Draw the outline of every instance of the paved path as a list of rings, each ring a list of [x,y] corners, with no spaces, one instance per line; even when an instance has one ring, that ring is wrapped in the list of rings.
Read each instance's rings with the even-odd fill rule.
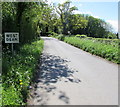
[[[34,90],[31,91],[31,96],[28,102],[31,105],[64,105],[68,104],[73,105],[117,105],[118,103],[118,65],[111,62],[107,61],[102,58],[95,56],[81,50],[63,42],[53,38],[47,37],[42,37],[45,41],[44,49],[42,57],[42,64],[40,68],[37,70],[39,71],[38,76]]]

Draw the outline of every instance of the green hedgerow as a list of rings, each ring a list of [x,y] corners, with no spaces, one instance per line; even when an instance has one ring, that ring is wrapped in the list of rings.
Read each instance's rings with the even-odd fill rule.
[[[3,61],[4,65],[3,66],[2,78],[3,86],[2,84],[3,90],[3,95],[2,104],[5,105],[19,105],[27,103],[25,101],[27,97],[28,90],[27,88],[30,84],[34,74],[36,70],[36,66],[38,62],[38,58],[39,59],[42,52],[43,46],[43,40],[39,40],[39,41],[32,42],[31,44],[26,44],[21,47],[19,52],[18,52],[13,56],[7,55],[9,54],[4,54],[3,57]]]
[[[119,64],[120,62],[119,58],[118,57],[118,45],[117,41],[113,46],[112,43],[113,43],[112,39],[110,44],[101,42],[99,42],[96,40],[94,39],[96,38],[92,39],[88,40],[90,39],[82,39],[75,37],[65,37],[64,41],[72,45],[82,49],[85,51],[86,51],[99,56],[107,59],[110,61],[114,62]]]

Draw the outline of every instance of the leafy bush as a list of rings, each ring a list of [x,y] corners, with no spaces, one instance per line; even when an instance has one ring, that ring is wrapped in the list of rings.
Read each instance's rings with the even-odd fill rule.
[[[90,37],[86,37],[85,39],[92,40],[94,38]]]
[[[54,32],[50,32],[50,34],[49,35],[53,37],[57,37],[58,35],[58,34]]]
[[[13,56],[7,54],[3,54],[3,62],[6,66],[3,65],[3,71],[2,75],[3,85],[2,84],[3,88],[3,105],[18,105],[25,104],[26,102],[27,95],[28,91],[28,87],[30,84],[32,79],[35,72],[36,66],[38,62],[37,61],[40,56],[41,52],[42,54],[43,44],[43,40],[39,40],[39,41],[32,42],[31,44],[26,44],[21,47],[19,52],[18,52]]]
[[[120,62],[119,58],[118,57],[118,45],[117,43],[115,48],[114,46],[110,44],[106,44],[98,42],[91,40],[82,39],[75,37],[65,37],[64,41],[72,45],[82,49],[85,51],[86,51],[99,56],[104,58],[108,59],[108,60],[119,64]]]
[[[93,38],[92,40],[96,42],[98,42],[103,43],[107,45],[111,45],[117,47],[119,43],[119,39],[112,39],[100,38]]]
[[[81,35],[77,34],[76,37],[82,38],[86,38],[88,36],[84,35]]]
[[[57,36],[57,40],[58,39],[62,41],[64,41],[65,36],[63,34],[59,34],[61,35]]]
[[[24,104],[22,100],[22,97],[20,97],[21,95],[21,93],[20,93],[16,90],[17,89],[12,86],[6,89],[3,89],[2,93],[3,93],[2,97],[3,103],[3,105],[21,105],[19,104],[23,105]]]
[[[110,33],[109,31],[108,36],[107,38],[112,39],[117,39],[117,35],[111,32]]]

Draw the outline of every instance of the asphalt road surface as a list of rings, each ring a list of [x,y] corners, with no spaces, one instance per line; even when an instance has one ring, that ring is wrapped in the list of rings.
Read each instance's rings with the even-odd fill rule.
[[[111,62],[107,61],[104,59],[97,56],[91,55],[91,54],[81,50],[68,44],[53,38],[49,37],[42,37],[44,40],[44,49],[42,57],[42,61],[41,66],[39,64],[38,73],[38,77],[34,86],[31,90],[30,98],[28,100],[28,105],[117,105],[118,103],[118,65]]]

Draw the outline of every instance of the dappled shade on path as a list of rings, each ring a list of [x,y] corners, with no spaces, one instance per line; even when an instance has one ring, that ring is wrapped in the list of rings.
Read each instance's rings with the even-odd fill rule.
[[[72,70],[68,67],[66,63],[69,61],[62,59],[58,56],[48,55],[43,55],[42,60],[43,61],[41,67],[41,69],[39,69],[43,72],[40,72],[40,80],[44,83],[48,84],[49,83],[55,83],[62,77],[66,77],[67,79],[68,80],[72,82],[80,82],[80,80],[78,80],[74,79],[74,78],[72,74],[75,72],[78,72],[73,70]],[[73,77],[73,78],[69,78],[72,77]]]
[[[61,57],[48,54],[44,54],[43,53],[41,61],[42,59],[42,61],[39,66],[38,68],[37,77],[35,81],[34,92],[31,93],[32,100],[33,99],[36,103],[36,105],[46,105],[48,100],[49,100],[49,98],[48,93],[52,93],[53,96],[55,96],[55,92],[60,93],[56,95],[58,99],[62,101],[66,104],[69,104],[69,99],[66,94],[66,93],[56,88],[59,88],[54,85],[55,84],[60,81],[63,81],[62,77],[63,79],[64,77],[64,82],[68,82],[77,83],[81,82],[81,80],[77,78],[76,79],[73,75],[74,72],[79,72],[74,70],[73,70],[69,68],[67,64],[69,61],[66,60],[61,58]],[[31,99],[30,101],[32,101]]]

